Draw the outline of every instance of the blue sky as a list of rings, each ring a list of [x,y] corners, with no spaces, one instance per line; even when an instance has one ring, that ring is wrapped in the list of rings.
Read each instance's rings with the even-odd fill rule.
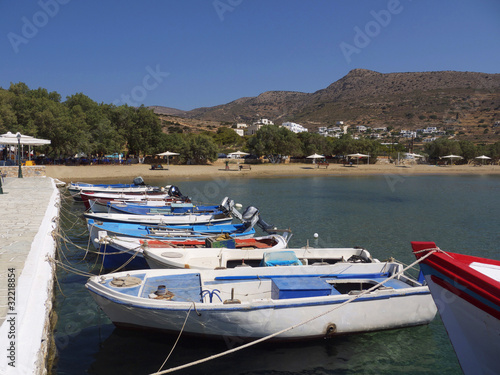
[[[137,105],[161,105],[185,110],[228,103],[241,97],[252,96],[271,90],[313,92],[326,87],[356,68],[372,69],[381,73],[449,70],[500,73],[500,0],[365,0],[145,0],[141,1],[121,0],[41,0],[37,1],[4,1],[0,3],[0,86],[7,89],[11,82],[24,82],[31,88],[43,87],[60,93],[65,101],[66,96],[81,92],[98,102]]]

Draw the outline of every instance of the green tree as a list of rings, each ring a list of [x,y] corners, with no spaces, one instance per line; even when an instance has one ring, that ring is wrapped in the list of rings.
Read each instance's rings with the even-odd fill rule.
[[[474,159],[478,155],[477,151],[477,147],[471,142],[466,140],[460,140],[459,143],[461,151],[460,155],[464,157],[465,161],[467,162]]]
[[[187,147],[182,156],[188,163],[199,164],[205,164],[210,161],[212,162],[217,160],[217,154],[218,150],[217,146],[211,137],[203,134],[190,134],[187,139]]]
[[[296,134],[285,128],[274,125],[267,125],[259,129],[255,135],[249,139],[247,145],[251,152],[259,156],[266,155],[271,162],[272,163],[280,163],[285,156],[302,155],[301,144]]]
[[[437,158],[451,154],[458,155],[460,156],[461,150],[459,142],[452,140],[440,138],[435,141],[427,144],[424,149],[431,159],[437,159]]]
[[[225,127],[219,127],[213,137],[215,142],[221,147],[228,147],[241,145],[244,143],[242,138],[231,128]]]
[[[298,140],[301,142],[301,155],[294,155],[297,156],[306,156],[311,155],[315,153],[321,154],[326,156],[331,154],[331,148],[327,141],[326,137],[316,133],[302,132],[297,135]]]

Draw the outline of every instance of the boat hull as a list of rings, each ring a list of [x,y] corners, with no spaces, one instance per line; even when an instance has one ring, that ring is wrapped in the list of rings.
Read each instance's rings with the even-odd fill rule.
[[[144,225],[198,225],[221,224],[230,224],[233,219],[232,217],[221,213],[217,214],[189,214],[142,215],[111,213],[84,213],[84,217],[98,221],[105,222],[126,223]]]
[[[345,263],[326,266],[269,267],[253,269],[205,271],[175,270],[143,270],[91,278],[86,285],[96,302],[115,325],[173,332],[179,332],[183,326],[183,334],[215,338],[237,338],[241,340],[250,340],[278,333],[274,338],[280,340],[292,340],[330,337],[336,335],[400,328],[430,323],[437,311],[427,287],[418,285],[411,287],[407,285],[401,289],[388,286],[358,297],[337,292],[330,294],[319,288],[303,287],[303,279],[307,285],[312,281],[325,282],[316,279],[318,275],[329,277],[335,273],[353,272],[360,275],[358,280],[354,274],[354,282],[370,277],[366,273],[375,272],[372,282],[376,283],[380,280],[376,274],[389,268],[380,263],[358,264]],[[110,284],[124,275],[141,280],[139,285],[128,286],[123,289]],[[151,298],[159,284],[165,284],[173,296],[173,301]],[[297,290],[280,289],[276,291],[275,283],[291,281],[298,285]],[[242,279],[236,285],[233,279]]]
[[[427,282],[463,371],[467,374],[500,374],[500,363],[497,358],[500,351],[500,282],[486,276],[488,272],[496,273],[498,279],[500,272],[500,262],[481,258],[452,253],[433,253],[419,264]],[[437,248],[434,243],[412,243],[413,249],[418,259],[421,255],[420,250]],[[470,265],[475,264],[486,265],[486,273],[481,273]]]
[[[133,224],[127,224],[110,222],[106,223],[102,222],[96,222],[91,219],[87,219],[87,225],[91,241],[95,248],[99,248],[99,232],[107,232],[107,235],[113,236],[149,239],[170,240],[204,239],[208,237],[216,237],[222,234],[230,234],[231,237],[244,239],[251,238],[255,235],[255,228],[247,229],[243,232],[238,231],[244,227],[242,224],[226,224],[207,226],[202,225],[184,226],[183,225],[168,227],[161,227],[155,228]]]

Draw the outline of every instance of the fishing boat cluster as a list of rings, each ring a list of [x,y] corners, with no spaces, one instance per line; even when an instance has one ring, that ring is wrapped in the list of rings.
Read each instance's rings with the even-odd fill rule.
[[[226,196],[220,204],[196,205],[175,186],[157,187],[147,186],[139,176],[131,185],[101,185],[73,183],[68,188],[74,199],[83,203],[91,242],[109,273],[90,277],[86,285],[94,300],[115,325],[216,338],[235,338],[239,340],[270,339],[289,340],[323,338],[343,334],[408,327],[427,324],[433,320],[437,312],[435,300],[465,373],[474,373],[479,368],[486,373],[496,373],[500,371],[494,354],[500,352],[500,261],[442,252],[433,242],[412,242],[413,251],[421,266],[421,272],[418,279],[411,277],[401,263],[394,261],[378,261],[364,248],[288,248],[291,230],[280,230],[264,221],[256,207],[250,206],[240,212],[241,207]],[[257,236],[256,227],[263,235]]]
[[[258,208],[250,206],[244,210],[227,197],[219,204],[196,205],[175,186],[153,187],[144,184],[142,178],[136,178],[133,185],[100,185],[72,183],[68,188],[74,199],[83,202],[91,242],[109,273],[92,277],[85,284],[95,301],[116,326],[131,327],[211,337],[235,338],[249,340],[266,337],[284,340],[322,338],[342,334],[406,327],[430,323],[437,311],[427,285],[404,272],[402,264],[394,261],[380,262],[364,248],[289,248],[290,230],[280,230],[264,221]],[[256,229],[263,234],[258,237]]]

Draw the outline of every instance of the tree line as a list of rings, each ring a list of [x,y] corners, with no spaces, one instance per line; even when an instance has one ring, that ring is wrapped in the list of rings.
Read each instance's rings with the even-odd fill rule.
[[[179,163],[203,164],[216,161],[218,153],[230,152],[240,149],[260,157],[265,155],[273,163],[280,162],[286,157],[304,157],[316,153],[327,156],[344,155],[357,152],[372,155],[372,160],[381,155],[395,156],[397,152],[407,151],[403,144],[383,145],[378,141],[367,139],[353,139],[348,133],[339,138],[325,137],[318,134],[305,132],[297,134],[276,125],[263,126],[254,136],[239,137],[230,127],[220,126],[216,132],[188,133],[178,133],[168,134],[163,131],[160,119],[153,111],[144,106],[134,107],[126,105],[116,106],[112,104],[97,103],[82,93],[69,96],[62,103],[61,95],[56,92],[48,92],[45,88],[31,89],[23,82],[11,84],[8,90],[0,88],[0,135],[9,131],[51,140],[51,145],[41,147],[36,150],[54,158],[69,157],[79,154],[99,156],[123,152],[127,155],[141,156],[157,154],[168,150],[179,153]],[[439,139],[428,144],[422,150],[431,160],[449,154],[463,155],[465,161],[471,160],[478,155],[485,154],[497,160],[500,158],[500,142],[490,145],[476,145],[469,141],[457,141],[446,139]]]

